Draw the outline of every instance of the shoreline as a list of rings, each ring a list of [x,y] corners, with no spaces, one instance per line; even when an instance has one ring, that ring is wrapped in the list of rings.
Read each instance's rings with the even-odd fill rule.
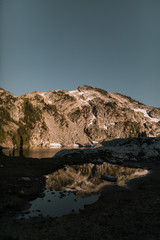
[[[105,239],[108,237],[111,239],[133,239],[133,237],[137,239],[149,239],[149,237],[158,240],[157,236],[160,236],[160,231],[157,225],[157,219],[160,208],[160,156],[155,160],[152,159],[148,160],[141,159],[137,162],[131,161],[120,163],[121,166],[138,167],[149,170],[151,172],[143,177],[136,179],[130,180],[128,184],[129,188],[116,187],[102,191],[101,195],[97,202],[87,206],[77,214],[75,213],[56,218],[35,218],[27,220],[14,220],[14,217],[19,210],[27,207],[27,202],[39,196],[43,190],[45,182],[44,175],[57,170],[68,164],[70,165],[84,163],[89,163],[90,161],[83,158],[75,159],[75,157],[71,158],[67,158],[59,160],[50,158],[37,159],[16,157],[6,157],[1,154],[0,157],[1,172],[4,173],[0,175],[1,181],[1,205],[0,230],[5,237],[9,232],[10,239],[29,240],[40,240],[42,235],[44,240],[51,239],[73,239],[73,238],[82,239],[82,235],[88,239],[94,238],[98,240],[100,235]],[[20,181],[21,177],[31,177],[31,182]],[[134,233],[136,224],[141,224],[141,229]],[[20,195],[19,191],[22,187],[25,193]],[[140,222],[136,220],[137,217],[142,220]],[[114,233],[111,226],[114,226]],[[11,190],[10,194],[7,190]],[[46,232],[45,236],[42,232]],[[15,187],[16,183],[19,186]],[[147,224],[150,220],[150,225]]]

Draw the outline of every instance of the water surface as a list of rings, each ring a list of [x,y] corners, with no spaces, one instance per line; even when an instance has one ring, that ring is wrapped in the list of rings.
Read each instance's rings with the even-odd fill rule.
[[[90,196],[83,198],[76,196],[75,192],[69,191],[58,191],[54,192],[50,190],[45,190],[44,193],[44,197],[42,198],[37,198],[37,199],[30,202],[31,206],[28,211],[28,213],[21,215],[20,218],[24,218],[27,219],[33,217],[37,217],[41,216],[46,217],[57,217],[65,215],[74,212],[79,213],[80,209],[83,209],[85,205],[88,205],[93,203],[97,201],[99,197],[100,194],[98,194]]]
[[[63,149],[64,148],[36,148],[34,149],[24,149],[23,151],[23,155],[24,157],[37,158],[48,158],[52,157],[59,151]],[[3,149],[2,151],[5,155],[10,156],[20,156],[20,151],[17,149],[15,149],[14,153],[12,149]]]
[[[62,216],[74,212],[79,212],[79,210],[84,208],[85,206],[93,203],[97,201],[100,195],[102,189],[107,186],[118,186],[125,187],[127,181],[136,178],[146,175],[148,172],[147,170],[131,168],[114,165],[105,162],[101,165],[91,164],[92,163],[87,164],[67,166],[46,176],[46,188],[42,198],[38,198],[30,202],[31,206],[28,210],[28,212],[18,217],[21,218],[25,218],[36,217],[40,216],[47,217],[51,217]],[[112,182],[104,180],[101,176],[113,176],[117,178],[117,182]]]

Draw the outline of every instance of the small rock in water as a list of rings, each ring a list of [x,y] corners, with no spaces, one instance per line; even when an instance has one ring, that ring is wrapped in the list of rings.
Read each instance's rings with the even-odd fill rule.
[[[28,210],[23,210],[23,214],[29,214],[31,212]]]
[[[65,194],[64,193],[60,193],[61,197],[65,197]]]
[[[21,179],[25,181],[31,181],[31,178],[29,177],[22,177]]]
[[[104,180],[112,182],[116,182],[117,180],[117,178],[113,176],[105,175],[101,175],[101,178]]]
[[[131,161],[137,161],[137,159],[135,158],[130,158]]]

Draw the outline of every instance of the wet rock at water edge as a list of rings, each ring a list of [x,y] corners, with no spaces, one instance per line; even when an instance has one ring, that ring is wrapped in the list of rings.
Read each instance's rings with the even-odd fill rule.
[[[21,213],[25,214],[29,214],[30,212],[28,209],[27,210],[23,210],[23,212]]]
[[[31,181],[31,178],[29,177],[22,177],[21,179],[25,181]]]
[[[107,175],[101,175],[101,179],[106,180],[104,181],[115,182],[117,181],[117,178],[113,176]]]
[[[101,159],[96,159],[91,162],[94,164],[101,164],[99,165],[103,164],[104,161]]]

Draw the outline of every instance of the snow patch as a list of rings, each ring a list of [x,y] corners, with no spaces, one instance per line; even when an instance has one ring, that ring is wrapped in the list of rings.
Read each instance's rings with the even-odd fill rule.
[[[88,105],[89,103],[88,102],[84,100],[79,98],[78,101],[81,101],[79,102],[84,103]]]
[[[108,129],[106,128],[108,128],[105,124],[103,128],[106,130]]]
[[[92,143],[91,147],[93,147],[97,145],[99,143],[95,141],[92,141]]]
[[[50,147],[53,148],[61,148],[62,146],[62,144],[58,143],[50,143]]]
[[[72,90],[74,91],[69,91],[69,93],[73,94],[79,92],[76,90]]]
[[[44,97],[45,93],[39,93],[40,95]]]
[[[90,106],[90,101],[94,99],[96,97],[93,97],[83,91],[79,92],[81,91],[74,90],[73,91],[69,91],[69,93],[73,95],[78,101],[79,103],[83,104],[87,104],[88,105],[89,104]],[[84,95],[86,98],[86,100],[83,99],[80,97]]]
[[[83,92],[78,92],[78,95],[83,95],[85,93]]]
[[[88,102],[94,99],[94,97],[89,97],[85,100]]]
[[[159,122],[160,120],[160,119],[154,118],[149,117],[152,122]]]
[[[143,113],[144,117],[145,117],[149,118],[151,122],[159,122],[160,120],[160,119],[150,117],[147,112],[146,109],[132,109],[136,112],[140,112]]]
[[[93,115],[91,120],[89,124],[88,123],[88,127],[91,125],[93,125],[93,122],[96,117]]]
[[[75,148],[79,148],[79,144],[76,144],[76,143],[72,146]]]
[[[84,92],[80,92],[76,90],[72,91],[69,91],[70,95],[71,94],[77,99],[78,103],[83,104],[88,104],[86,105],[90,104],[85,100],[84,100],[81,98],[79,97],[81,96],[85,93]]]
[[[146,117],[150,117],[149,116],[146,111],[145,109],[133,109],[134,111],[144,113],[142,114]]]

